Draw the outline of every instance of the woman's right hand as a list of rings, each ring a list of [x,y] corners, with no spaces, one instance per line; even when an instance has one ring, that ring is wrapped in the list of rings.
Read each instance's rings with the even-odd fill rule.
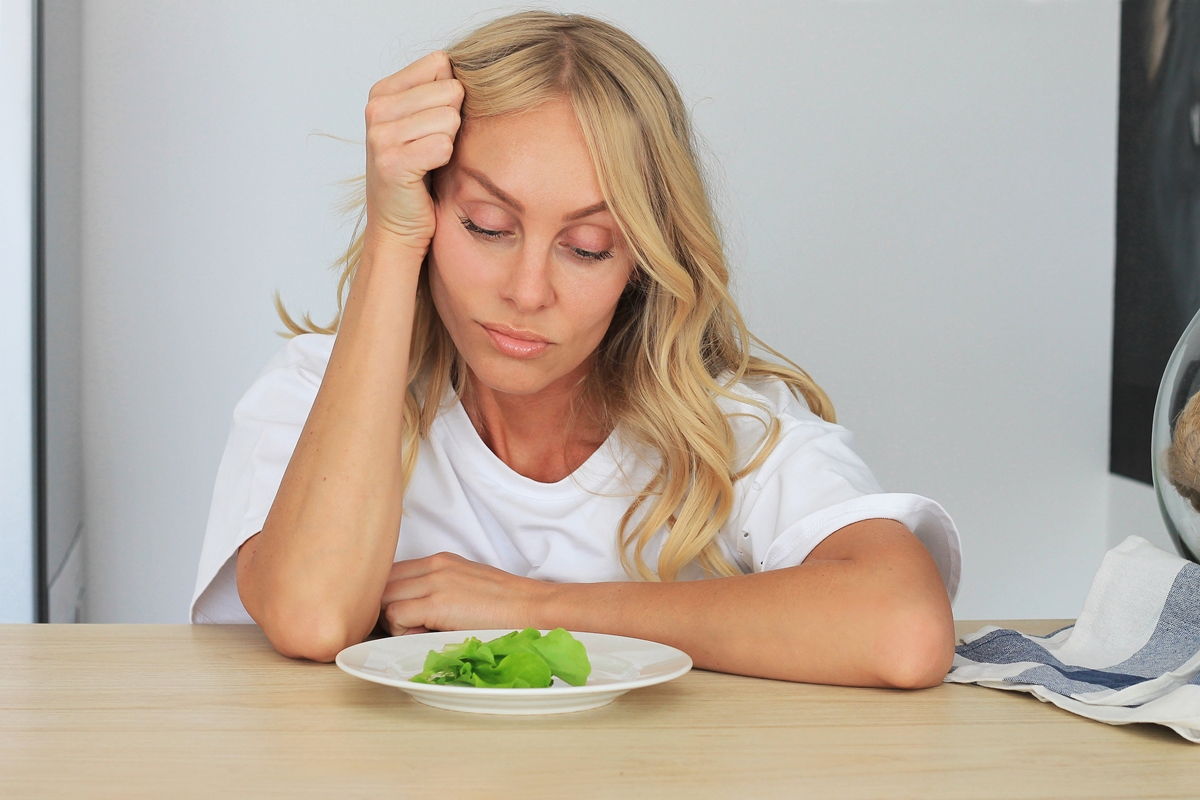
[[[422,252],[428,249],[436,226],[433,205],[426,178],[429,172],[448,163],[452,155],[454,138],[461,124],[460,110],[463,99],[463,86],[454,77],[447,53],[435,51],[410,64],[398,72],[377,82],[371,89],[365,112],[367,157],[366,170],[367,234],[389,236]]]
[[[366,226],[364,243],[326,370],[261,532],[242,545],[237,556],[237,587],[244,607],[282,654],[330,662],[344,646],[361,641],[375,625],[395,553],[403,512],[404,409],[419,272],[434,233],[436,217],[427,184],[427,173],[450,162],[464,92],[445,53],[434,52],[374,85],[367,107]]]

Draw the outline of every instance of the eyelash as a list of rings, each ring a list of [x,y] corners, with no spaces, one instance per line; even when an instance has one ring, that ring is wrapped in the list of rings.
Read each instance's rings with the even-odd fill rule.
[[[482,228],[466,216],[461,216],[460,221],[467,230],[477,235],[482,236],[490,240],[497,240],[503,237],[507,232],[503,231],[496,231]],[[612,258],[614,254],[612,250],[598,251],[590,251],[571,246],[569,248],[573,254],[582,259],[592,261],[602,261]]]
[[[476,234],[481,235],[490,239],[498,239],[502,237],[505,232],[485,229],[480,227],[466,216],[461,216],[460,220],[464,227],[469,231]]]

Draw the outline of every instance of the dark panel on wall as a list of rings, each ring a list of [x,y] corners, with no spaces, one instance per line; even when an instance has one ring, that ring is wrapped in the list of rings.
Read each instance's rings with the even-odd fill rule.
[[[41,541],[42,571],[39,584],[42,621],[75,622],[81,618],[84,565],[83,516],[81,365],[81,173],[82,5],[80,0],[40,0],[40,86],[41,266],[41,486],[42,508]]]
[[[1173,347],[1200,304],[1200,0],[1127,0],[1122,7],[1117,189],[1115,290],[1110,471],[1147,483],[1151,482],[1150,440],[1154,404],[1160,379]]]

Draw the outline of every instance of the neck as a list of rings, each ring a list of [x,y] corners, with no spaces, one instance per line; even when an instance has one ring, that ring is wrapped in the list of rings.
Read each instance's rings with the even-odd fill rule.
[[[483,384],[468,369],[466,390],[463,395],[463,406],[484,443],[507,465],[519,474],[536,481],[550,483],[566,478],[588,459],[604,441],[609,432],[596,418],[591,409],[578,409],[586,373],[569,375],[532,395],[514,395],[497,391]]]

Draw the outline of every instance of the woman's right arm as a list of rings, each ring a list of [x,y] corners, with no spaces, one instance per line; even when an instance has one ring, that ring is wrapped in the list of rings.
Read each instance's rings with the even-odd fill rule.
[[[434,231],[434,213],[424,175],[449,161],[459,124],[462,90],[444,53],[432,53],[373,86],[367,108],[367,214],[364,245],[324,378],[261,532],[244,542],[237,554],[237,585],[242,604],[282,654],[328,662],[346,645],[361,641],[377,623],[381,596],[394,558],[402,511],[402,428],[416,290],[420,269]]]

